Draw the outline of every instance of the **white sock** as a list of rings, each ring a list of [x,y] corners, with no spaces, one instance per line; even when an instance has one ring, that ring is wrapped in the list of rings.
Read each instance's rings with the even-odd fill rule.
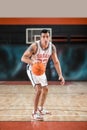
[[[40,106],[38,107],[40,111],[41,110],[44,108]]]
[[[32,114],[33,113],[34,114],[38,112],[34,110],[33,110]]]

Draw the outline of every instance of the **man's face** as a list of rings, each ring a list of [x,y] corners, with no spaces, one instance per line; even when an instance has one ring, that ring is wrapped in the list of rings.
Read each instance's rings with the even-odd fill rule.
[[[47,46],[50,40],[50,36],[49,33],[42,33],[41,36],[41,41],[42,45]]]

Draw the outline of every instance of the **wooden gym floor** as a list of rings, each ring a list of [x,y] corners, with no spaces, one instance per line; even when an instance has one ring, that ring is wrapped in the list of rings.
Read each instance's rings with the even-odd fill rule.
[[[87,121],[87,82],[69,82],[62,86],[56,83],[56,85],[52,84],[49,85],[49,90],[47,98],[45,105],[45,108],[51,112],[53,114],[49,115],[45,115],[44,117],[44,121]],[[33,103],[34,91],[33,87],[29,84],[23,83],[19,84],[13,83],[0,82],[0,121],[31,121],[31,115],[33,108]]]

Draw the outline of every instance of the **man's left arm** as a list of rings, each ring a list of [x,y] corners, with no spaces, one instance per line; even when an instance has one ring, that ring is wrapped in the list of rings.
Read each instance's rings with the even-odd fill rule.
[[[57,56],[57,53],[56,48],[53,44],[52,46],[52,53],[51,57],[53,61],[54,65],[59,77],[60,83],[62,85],[64,85],[65,82],[64,77],[63,77],[61,68],[59,60]]]

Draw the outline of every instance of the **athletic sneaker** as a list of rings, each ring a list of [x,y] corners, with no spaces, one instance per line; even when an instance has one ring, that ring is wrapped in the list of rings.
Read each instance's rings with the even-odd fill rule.
[[[38,107],[38,112],[42,115],[50,114],[52,113],[43,108],[42,109]]]
[[[43,116],[39,113],[32,113],[32,119],[35,120],[43,120]]]

